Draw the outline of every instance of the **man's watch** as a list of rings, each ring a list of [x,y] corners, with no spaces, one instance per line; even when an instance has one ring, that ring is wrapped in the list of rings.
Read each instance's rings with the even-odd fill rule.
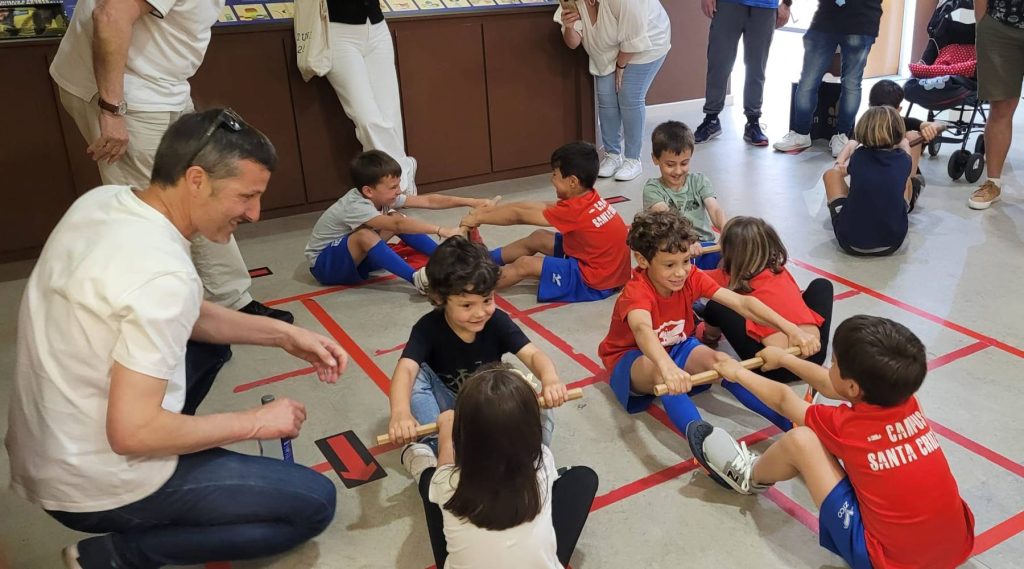
[[[127,103],[123,100],[116,104],[112,104],[106,101],[100,96],[98,100],[99,107],[103,110],[118,116],[125,116],[127,112]]]

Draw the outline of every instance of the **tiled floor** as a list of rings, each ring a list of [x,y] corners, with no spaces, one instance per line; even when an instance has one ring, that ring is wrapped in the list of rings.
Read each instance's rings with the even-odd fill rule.
[[[966,209],[970,186],[945,176],[949,149],[921,165],[929,183],[913,216],[909,241],[897,255],[881,259],[855,259],[839,253],[831,233],[819,176],[831,161],[822,144],[794,157],[748,147],[740,139],[741,105],[729,108],[724,136],[697,149],[693,168],[710,175],[727,213],[765,216],[780,231],[792,255],[790,269],[801,284],[821,275],[836,283],[835,323],[858,312],[892,317],[909,326],[925,342],[933,368],[920,394],[965,497],[977,517],[976,553],[965,567],[1016,568],[1024,555],[1024,430],[1018,419],[1024,339],[1024,311],[1015,286],[1024,272],[1022,178],[1015,169],[1024,167],[1020,144],[1013,150],[1003,179],[1009,188],[1000,204],[983,213]],[[584,305],[537,306],[532,285],[520,285],[502,294],[502,302],[539,346],[553,358],[564,381],[585,384],[585,397],[558,410],[553,450],[558,464],[590,464],[601,476],[599,495],[573,560],[575,568],[700,567],[831,568],[845,565],[817,545],[816,511],[800,482],[786,483],[759,497],[743,497],[724,491],[695,469],[685,442],[667,426],[661,409],[628,417],[614,401],[597,364],[596,349],[605,332],[614,299]],[[335,335],[354,355],[350,369],[336,386],[320,385],[302,362],[276,351],[238,346],[200,412],[236,410],[255,406],[265,392],[288,396],[306,403],[310,419],[294,444],[296,461],[327,470],[313,440],[351,429],[373,450],[389,476],[351,491],[339,485],[338,517],[321,538],[285,556],[257,562],[207,565],[222,568],[380,568],[423,569],[432,564],[418,496],[391,447],[373,447],[373,437],[386,429],[388,409],[384,388],[411,326],[430,306],[402,281],[390,280],[334,292],[316,285],[306,270],[302,250],[316,214],[264,222],[239,230],[239,242],[250,267],[270,267],[274,274],[254,280],[254,295],[295,313],[298,324]],[[5,489],[0,495],[0,543],[14,568],[57,568],[59,547],[78,537]],[[706,417],[762,451],[776,431],[717,388],[695,398]],[[0,267],[0,375],[9,379],[14,367],[15,318],[27,263]],[[501,193],[506,200],[554,198],[546,176],[455,190],[460,195],[487,196]],[[773,140],[785,133],[789,90],[787,73],[770,69],[765,121]],[[639,209],[642,179],[627,183],[601,181],[597,187],[605,197],[620,195],[630,199],[616,206],[628,220]],[[695,125],[701,117],[698,111],[669,106],[650,110],[649,128],[670,117]],[[527,227],[487,228],[482,233],[489,244],[499,244],[526,234]],[[454,223],[461,211],[416,213],[432,221]],[[0,421],[6,418],[10,379],[0,380]],[[7,486],[6,453],[0,453],[0,485]],[[253,443],[237,445],[239,451],[256,452]],[[250,383],[274,377],[279,381],[258,386]],[[657,175],[648,163],[646,175]]]

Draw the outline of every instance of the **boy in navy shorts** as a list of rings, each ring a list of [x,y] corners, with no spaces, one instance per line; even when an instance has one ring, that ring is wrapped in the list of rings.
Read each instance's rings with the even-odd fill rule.
[[[768,348],[757,354],[765,360],[764,371],[785,367],[828,398],[849,401],[850,405],[810,405],[786,386],[756,375],[722,354],[715,368],[724,376],[739,382],[771,407],[799,425],[781,437],[760,458],[738,443],[724,430],[701,421],[687,427],[687,436],[693,453],[717,483],[747,495],[764,490],[776,482],[802,476],[819,510],[820,545],[841,556],[853,569],[914,568],[940,569],[958,567],[971,553],[974,540],[974,518],[964,502],[937,439],[914,396],[927,372],[926,350],[919,339],[904,326],[884,318],[860,315],[846,320],[836,330],[833,343],[833,365],[829,370],[775,348]]]
[[[670,420],[682,433],[691,421],[700,420],[700,415],[688,394],[707,390],[707,385],[691,389],[690,374],[706,371],[712,368],[716,360],[715,351],[699,342],[693,335],[695,328],[693,302],[701,298],[712,299],[759,323],[767,324],[785,333],[791,345],[798,345],[806,355],[816,353],[820,347],[818,339],[786,320],[753,296],[744,296],[722,287],[691,263],[690,246],[698,240],[691,223],[675,211],[644,211],[635,217],[628,234],[628,245],[634,251],[638,265],[616,302],[609,330],[598,351],[603,364],[611,374],[610,384],[616,397],[630,414],[646,410],[653,401],[656,385],[665,384],[669,394],[660,398]],[[748,408],[760,414],[784,430],[790,427],[788,420],[766,406],[739,384],[723,380],[722,385]]]
[[[384,269],[413,284],[421,293],[425,293],[428,286],[424,269],[416,271],[386,244],[395,235],[412,248],[429,256],[438,246],[428,235],[435,235],[442,239],[463,233],[460,228],[449,228],[404,216],[397,211],[402,208],[444,209],[490,205],[497,201],[431,194],[424,196],[403,194],[400,188],[402,168],[390,155],[373,149],[356,156],[351,166],[353,188],[322,214],[304,251],[313,275],[322,285],[357,284],[366,280],[372,271]]]
[[[502,268],[497,290],[505,289],[527,278],[539,278],[537,300],[543,302],[573,302],[601,300],[615,294],[628,280],[630,269],[629,250],[625,243],[627,228],[618,212],[600,196],[594,188],[599,168],[598,154],[594,146],[583,141],[563,145],[551,155],[552,181],[558,199],[556,203],[534,202],[519,202],[475,209],[462,220],[462,226],[473,227],[486,224],[506,226],[524,224],[554,228],[558,231],[537,230],[527,237],[491,251],[491,257]]]

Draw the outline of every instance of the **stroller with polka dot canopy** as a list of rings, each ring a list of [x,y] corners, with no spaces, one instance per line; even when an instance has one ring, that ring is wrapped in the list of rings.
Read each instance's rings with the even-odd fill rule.
[[[944,0],[938,4],[929,22],[928,28],[929,42],[919,61],[910,65],[913,78],[907,81],[904,86],[908,117],[915,105],[927,109],[927,121],[943,120],[947,125],[944,131],[927,145],[928,155],[937,156],[943,143],[957,144],[961,147],[953,152],[949,159],[947,171],[951,179],[956,180],[963,177],[972,184],[980,179],[985,165],[985,144],[983,130],[988,116],[985,101],[979,100],[976,73],[974,0]],[[977,134],[972,151],[967,150],[969,142],[973,134]]]

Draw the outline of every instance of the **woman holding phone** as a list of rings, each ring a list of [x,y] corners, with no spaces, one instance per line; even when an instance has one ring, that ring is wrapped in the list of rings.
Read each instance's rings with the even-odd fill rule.
[[[642,173],[640,157],[645,119],[646,95],[670,48],[671,27],[668,15],[658,0],[560,0],[554,18],[561,26],[565,43],[571,49],[583,46],[589,56],[591,73],[596,79],[601,142],[605,151],[598,176],[624,181],[632,180]]]

